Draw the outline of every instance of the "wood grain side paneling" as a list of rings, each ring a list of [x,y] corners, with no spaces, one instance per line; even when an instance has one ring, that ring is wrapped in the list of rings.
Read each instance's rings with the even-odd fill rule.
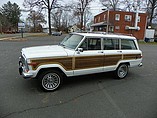
[[[123,56],[123,60],[136,59],[137,59],[141,58],[141,54],[124,54]]]
[[[33,65],[32,66],[33,70],[37,69],[40,65],[49,64],[58,64],[62,66],[65,70],[72,70],[72,57],[68,58],[70,57],[65,57],[67,58],[53,58],[41,59],[37,59],[31,60],[31,63],[37,63]]]
[[[119,55],[105,55],[104,60],[104,66],[109,66],[116,65],[118,62],[119,61],[122,59],[122,55],[121,54]]]
[[[104,59],[103,55],[99,55],[101,56],[89,56],[75,57],[75,69],[83,69],[90,68],[103,67],[103,63]]]

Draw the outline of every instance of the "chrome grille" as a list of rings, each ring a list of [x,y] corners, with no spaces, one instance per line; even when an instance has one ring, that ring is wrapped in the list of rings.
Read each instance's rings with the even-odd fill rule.
[[[26,70],[29,70],[27,62],[23,55],[21,55],[20,58],[19,62],[19,66]]]
[[[21,54],[21,59],[20,60],[23,66],[24,64],[25,66],[25,59]]]

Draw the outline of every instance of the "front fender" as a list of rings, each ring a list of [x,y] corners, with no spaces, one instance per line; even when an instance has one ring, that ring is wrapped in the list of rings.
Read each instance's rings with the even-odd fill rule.
[[[45,65],[41,65],[34,71],[36,71],[36,75],[34,76],[37,76],[38,72],[42,69],[54,68],[58,68],[67,76],[73,76],[74,72],[73,74],[73,70],[66,70],[65,68],[58,64],[47,64]]]

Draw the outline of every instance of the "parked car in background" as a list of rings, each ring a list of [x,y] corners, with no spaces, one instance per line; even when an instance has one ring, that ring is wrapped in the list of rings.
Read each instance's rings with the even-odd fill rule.
[[[53,31],[52,34],[54,36],[61,36],[62,35],[62,31],[56,32],[58,31]]]

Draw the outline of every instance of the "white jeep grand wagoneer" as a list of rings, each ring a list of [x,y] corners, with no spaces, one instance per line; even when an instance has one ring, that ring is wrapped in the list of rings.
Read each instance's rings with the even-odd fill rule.
[[[25,78],[35,78],[39,79],[40,84],[43,89],[48,91],[52,91],[57,89],[61,84],[63,80],[63,77],[75,76],[89,74],[105,72],[112,71],[115,73],[115,77],[121,79],[125,78],[128,73],[128,68],[131,67],[142,66],[142,53],[139,49],[137,41],[135,37],[129,36],[110,34],[86,33],[73,33],[65,37],[62,42],[58,45],[53,45],[33,47],[23,48],[21,52],[21,55],[19,59],[19,71],[21,75]]]

